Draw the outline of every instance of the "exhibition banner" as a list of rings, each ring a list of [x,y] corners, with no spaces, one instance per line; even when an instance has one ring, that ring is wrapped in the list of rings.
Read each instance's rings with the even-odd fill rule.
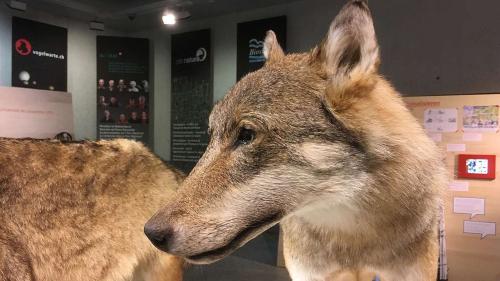
[[[0,137],[21,138],[54,138],[62,134],[73,135],[73,115],[72,98],[71,94],[64,92],[8,87],[0,87]]]
[[[67,91],[67,29],[60,27],[16,17],[12,17],[12,86],[48,90],[63,91]]]
[[[206,149],[208,142],[208,117],[213,104],[212,81],[211,35],[210,29],[172,35],[171,39],[172,53],[172,70],[171,74],[172,88],[172,121],[171,132],[172,140],[171,144],[172,158],[172,164],[183,171],[188,172],[193,168]]]
[[[268,30],[272,30],[274,31],[281,46],[285,51],[286,47],[286,15],[277,17],[253,21],[241,23],[238,24],[237,29],[237,80],[239,80],[245,75],[250,72],[257,70],[263,66],[265,62],[265,58],[263,52],[264,39]]]
[[[123,138],[137,140],[149,145],[149,132],[150,110],[153,105],[150,99],[149,76],[149,39],[104,36],[97,36],[97,74],[96,89],[97,111],[97,139],[104,139]]]

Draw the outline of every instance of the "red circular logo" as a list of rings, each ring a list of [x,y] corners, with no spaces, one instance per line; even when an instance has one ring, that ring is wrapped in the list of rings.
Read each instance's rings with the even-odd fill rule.
[[[26,39],[22,38],[16,41],[15,46],[16,50],[20,55],[24,56],[29,55],[32,51],[32,46],[30,42]]]

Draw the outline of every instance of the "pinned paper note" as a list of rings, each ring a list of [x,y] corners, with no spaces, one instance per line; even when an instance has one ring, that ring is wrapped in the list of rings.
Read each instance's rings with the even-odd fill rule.
[[[424,126],[427,132],[455,132],[458,130],[457,121],[457,114],[458,110],[455,108],[429,108],[424,111]]]
[[[490,105],[486,106],[463,106],[463,127],[464,131],[475,131],[490,132],[494,132],[498,131],[499,120],[498,122],[499,106],[497,105]]]
[[[485,199],[481,198],[473,198],[459,197],[455,197],[454,199],[453,210],[454,213],[463,214],[470,214],[470,218],[472,218],[477,215],[484,215],[485,213]]]
[[[482,134],[478,133],[464,133],[462,136],[462,140],[468,142],[478,142],[482,141]]]
[[[464,220],[464,228],[463,232],[465,233],[474,234],[480,234],[482,239],[489,235],[491,235],[495,236],[496,234],[496,223],[494,222],[484,222],[470,221],[466,220],[465,222]]]
[[[447,151],[450,152],[464,152],[466,149],[466,145],[464,144],[447,144]]]
[[[449,190],[456,191],[468,191],[469,189],[469,182],[463,181],[453,181],[448,184]]]

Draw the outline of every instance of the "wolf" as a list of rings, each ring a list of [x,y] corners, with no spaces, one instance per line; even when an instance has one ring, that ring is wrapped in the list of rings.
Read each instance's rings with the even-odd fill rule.
[[[438,217],[442,194],[447,178],[440,152],[405,106],[399,94],[378,72],[380,55],[370,11],[365,1],[352,0],[346,3],[332,23],[324,40],[309,52],[285,55],[273,32],[269,31],[265,39],[264,53],[267,60],[265,66],[241,79],[214,108],[209,119],[210,142],[204,154],[183,183],[174,199],[156,213],[145,225],[145,232],[155,246],[164,251],[184,257],[191,263],[211,263],[228,255],[267,229],[280,222],[283,234],[285,263],[291,278],[296,281],[337,280],[431,281],[436,279],[438,264]]]
[[[140,143],[124,140],[62,143],[58,141],[25,139],[0,139],[0,281],[181,281],[184,264],[182,259],[162,252],[155,248],[144,235],[143,226],[149,217],[172,197],[183,178],[182,174],[167,166]]]

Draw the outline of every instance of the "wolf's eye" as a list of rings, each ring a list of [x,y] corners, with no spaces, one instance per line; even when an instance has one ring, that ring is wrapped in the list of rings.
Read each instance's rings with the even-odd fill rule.
[[[254,139],[255,137],[255,133],[253,130],[245,128],[242,128],[239,133],[238,136],[236,143],[236,145],[247,145],[251,143]]]

